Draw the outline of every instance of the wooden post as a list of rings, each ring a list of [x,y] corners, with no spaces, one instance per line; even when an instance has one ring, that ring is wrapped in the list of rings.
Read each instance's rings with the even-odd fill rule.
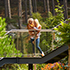
[[[70,44],[67,46],[69,46],[68,53],[69,57],[68,55],[68,66],[69,66],[68,70],[70,70]]]
[[[18,41],[19,43],[18,37],[19,33],[17,31],[17,58],[18,56]]]
[[[35,46],[34,44],[35,52],[35,57],[36,55],[36,30],[35,33],[35,41],[34,39]]]
[[[54,50],[54,44],[53,46],[54,38],[54,32],[52,32],[52,48],[50,49]]]
[[[28,70],[33,70],[33,64],[28,64]]]
[[[20,37],[21,43],[21,49],[20,49],[23,54],[24,54],[23,42],[23,33],[20,33]]]
[[[36,70],[36,64],[34,64],[34,70]]]

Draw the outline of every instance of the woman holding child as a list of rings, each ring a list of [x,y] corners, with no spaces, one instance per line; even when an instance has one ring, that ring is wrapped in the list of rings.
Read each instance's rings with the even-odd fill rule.
[[[32,31],[29,31],[30,39],[31,39],[31,42],[33,47],[33,53],[35,53],[35,49],[34,49],[34,40],[35,40],[35,38],[36,38],[36,48],[39,50],[42,56],[44,56],[44,52],[41,50],[41,48],[39,47],[39,43],[40,43],[40,29],[41,29],[41,25],[39,23],[38,19],[33,20],[33,18],[30,18],[28,19],[28,25],[27,25],[27,29],[32,29]],[[35,34],[36,34],[36,37],[35,37]],[[33,30],[35,30],[35,32]],[[35,32],[36,32],[36,33]]]

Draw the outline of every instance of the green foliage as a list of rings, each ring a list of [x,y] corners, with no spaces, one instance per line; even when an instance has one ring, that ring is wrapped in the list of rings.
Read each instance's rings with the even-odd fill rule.
[[[58,5],[56,5],[55,11],[56,15],[54,17],[50,11],[49,14],[49,18],[47,17],[45,22],[44,23],[42,27],[45,29],[46,28],[47,29],[51,29],[55,27],[56,26],[61,23],[61,21],[65,20],[64,19],[63,8],[62,9],[63,5],[61,7],[59,1],[60,0],[57,0]],[[51,47],[52,37],[51,33],[45,33],[45,35],[43,34],[44,39],[45,39],[45,43],[43,40],[42,36],[41,35],[41,39],[44,43],[45,46],[46,45],[49,49]],[[55,41],[54,44],[55,46],[60,46],[58,45],[60,44],[61,46],[60,41],[58,44],[56,41],[56,45],[55,45]],[[46,34],[46,37],[44,37],[45,36]],[[44,27],[44,25],[45,25],[45,26]],[[42,44],[43,44],[43,43],[42,42]]]
[[[59,19],[61,21],[65,20],[64,19],[64,17],[63,10],[64,12],[63,5],[60,6],[59,0],[57,0],[58,5],[54,6],[56,7],[55,10],[55,11],[57,15],[55,18]]]
[[[2,69],[3,70],[28,70],[28,64],[8,64],[4,65],[4,66],[0,68],[0,70]]]
[[[17,70],[28,70],[28,64],[16,64],[17,66]]]
[[[49,14],[49,19],[47,16],[46,20],[43,21],[43,18],[39,18],[41,17],[40,13],[36,12],[38,13],[33,13],[32,17],[35,19],[37,18],[42,26],[42,29],[51,29],[60,24],[62,20],[63,21],[64,21],[64,17],[63,10],[64,12],[63,8],[63,4],[61,7],[59,1],[60,0],[57,0],[58,6],[57,4],[55,9],[56,15],[54,17],[50,11]],[[52,45],[52,33],[50,32],[51,33],[47,32],[42,32],[41,35],[40,41],[40,45],[41,49],[45,52],[46,50],[50,49],[50,48]],[[62,43],[55,41],[54,42],[55,48],[58,47],[63,44],[64,43]],[[30,47],[30,44],[27,45]],[[57,34],[57,33],[56,32],[56,34]],[[57,40],[57,37],[56,38]]]
[[[41,68],[42,68],[47,64],[36,64],[37,69],[36,67],[37,70],[41,70]]]
[[[19,18],[20,20],[21,18],[21,17],[14,15],[16,16],[12,16],[11,20],[9,17],[6,17],[6,21],[8,24],[13,23],[17,23]]]
[[[56,15],[54,17],[51,12],[49,12],[49,18],[47,17],[46,20],[43,21],[43,18],[42,19],[40,13],[37,12],[37,13],[33,13],[32,17],[35,19],[37,18],[42,26],[42,29],[50,29],[53,28],[62,22],[60,22],[64,20],[63,8],[62,7],[63,7],[63,5],[61,7],[59,2],[59,0],[57,0],[58,5],[57,4],[55,9]],[[46,32],[45,33],[44,32],[43,33],[41,33],[41,38],[40,38],[40,46],[42,49],[43,50],[45,51],[48,50],[51,47],[51,42],[52,42],[52,34],[47,32],[47,33]],[[56,43],[57,46],[59,43],[58,44]],[[55,44],[55,43],[54,43]],[[60,44],[61,45],[61,44]],[[43,47],[44,46],[44,47]]]
[[[47,50],[47,46],[49,49],[49,43],[51,43],[51,42],[47,40],[52,38],[48,38],[50,37],[48,36],[47,35],[48,39],[46,39],[46,33],[42,33],[41,36],[41,37],[40,41],[41,39],[40,43],[41,41],[40,45],[41,49],[45,51]],[[34,19],[38,19],[42,27],[43,30],[44,28],[45,30],[46,26],[45,22],[43,22],[43,18],[42,18],[40,13],[36,12],[38,13],[33,13],[32,16]],[[51,35],[48,33],[47,33],[47,34]],[[43,47],[44,45],[44,49]]]
[[[46,24],[46,28],[52,28],[57,24],[53,22],[56,20],[55,19],[55,15],[54,17],[50,11],[49,13],[49,18],[47,17],[45,22]]]
[[[58,28],[53,28],[57,31],[61,33],[59,34],[56,35],[61,38],[61,42],[63,42],[67,44],[70,44],[70,22],[66,23],[63,23],[63,21],[61,21],[61,26],[58,26]]]
[[[39,23],[42,19],[41,14],[37,12],[38,13],[32,13],[32,17],[35,19],[38,19],[39,21]]]
[[[27,52],[28,54],[32,54],[33,52],[31,41],[29,39],[29,43],[24,44],[26,45]],[[30,49],[30,50],[29,51],[29,49]]]
[[[8,17],[7,16],[6,20],[8,24],[12,23],[16,23],[15,19],[11,19]]]
[[[15,45],[13,41],[15,40],[12,40],[12,36],[6,35],[6,30],[5,26],[6,28],[5,18],[2,19],[0,16],[0,57],[11,57],[16,55],[14,54],[20,53],[20,57],[22,55],[19,50],[18,52],[17,49],[16,50]]]
[[[55,12],[56,12],[56,16],[54,16],[50,13],[52,12],[49,12],[49,18],[46,18],[45,24],[46,22],[46,28],[52,28],[59,24],[60,24],[60,22],[64,20],[64,16],[63,11],[64,11],[62,7],[64,7],[62,6],[64,5],[60,6],[59,0],[57,0],[58,5],[56,5]]]
[[[43,23],[43,19],[40,13],[36,12],[37,13],[32,13],[32,17],[35,19],[38,19],[40,24],[41,24],[42,28],[45,29],[46,27],[46,25],[44,21]]]

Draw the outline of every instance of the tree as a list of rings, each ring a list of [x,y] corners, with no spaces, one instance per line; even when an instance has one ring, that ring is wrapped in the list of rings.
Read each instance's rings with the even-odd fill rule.
[[[37,12],[37,1],[35,0],[35,12]]]
[[[32,0],[33,12],[35,12],[34,5],[35,7],[34,1],[36,0]]]
[[[39,2],[41,1],[39,0],[38,0]]]
[[[8,0],[8,13],[10,20],[11,18],[11,11],[10,4],[10,0]]]
[[[5,17],[8,17],[8,0],[4,0],[5,4]]]
[[[54,17],[55,15],[55,9],[54,4],[54,0],[52,0],[52,13]]]
[[[19,15],[20,19],[18,19],[19,29],[21,29],[22,23],[22,0],[18,0],[18,17]]]
[[[68,52],[69,56],[68,60],[69,64],[68,62],[69,68],[69,70],[70,70],[70,20],[69,23],[63,23],[63,21],[61,21],[61,26],[58,26],[58,28],[53,28],[57,31],[61,33],[56,35],[61,38],[61,42],[65,43],[63,44],[68,44],[69,47]]]
[[[6,28],[5,18],[2,19],[0,16],[0,57],[9,57],[18,56],[14,54],[20,53],[20,57],[22,54],[19,52],[21,51],[19,51],[15,48],[14,39],[12,41],[12,36],[6,35],[6,30],[5,26]]]
[[[47,0],[47,16],[49,17],[50,8],[49,7],[49,0]]]
[[[9,17],[8,16],[8,0],[4,0],[5,6],[5,18]],[[8,25],[6,26],[7,28],[8,30]]]
[[[46,12],[46,2],[47,1],[43,0],[44,6],[44,12]]]
[[[56,5],[55,12],[56,12],[56,16],[53,16],[51,12],[49,12],[49,18],[47,17],[45,22],[41,24],[42,26],[45,29],[46,27],[47,29],[51,29],[60,24],[60,21],[64,20],[63,9],[62,8],[63,6],[60,6],[59,0],[57,3],[58,3],[58,5]],[[44,45],[45,48],[45,45],[47,46],[46,48],[50,48],[51,45],[51,41],[53,45],[52,35],[50,33],[47,33],[46,34],[44,33],[44,35],[43,35],[44,36],[44,35],[47,35],[47,37],[45,36],[45,38],[44,39],[46,39],[46,40],[44,40],[42,39],[42,45]],[[56,43],[54,43],[56,49],[57,46],[63,45],[60,43],[57,44],[57,42]],[[58,45],[56,46],[56,45]],[[44,24],[45,23],[45,24]],[[54,34],[54,33],[53,34]],[[42,38],[42,37],[41,37]]]
[[[29,11],[31,17],[32,15],[32,2],[33,1],[29,0]]]
[[[39,21],[39,23],[42,19],[42,18],[40,13],[36,12],[37,13],[32,13],[32,17],[35,19],[38,19]]]
[[[63,0],[64,4],[64,16],[66,20],[68,17],[67,5],[67,0]]]
[[[25,21],[27,24],[27,0],[23,0],[25,1]]]

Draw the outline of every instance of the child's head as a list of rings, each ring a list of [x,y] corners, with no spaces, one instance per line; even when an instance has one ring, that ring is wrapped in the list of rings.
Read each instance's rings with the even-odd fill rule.
[[[39,26],[39,22],[38,19],[35,19],[34,22],[35,27],[38,27]]]
[[[27,22],[30,23],[34,22],[33,21],[33,18],[29,18]]]
[[[27,21],[30,26],[34,26],[33,20],[34,22],[33,18],[29,18],[28,21]]]

